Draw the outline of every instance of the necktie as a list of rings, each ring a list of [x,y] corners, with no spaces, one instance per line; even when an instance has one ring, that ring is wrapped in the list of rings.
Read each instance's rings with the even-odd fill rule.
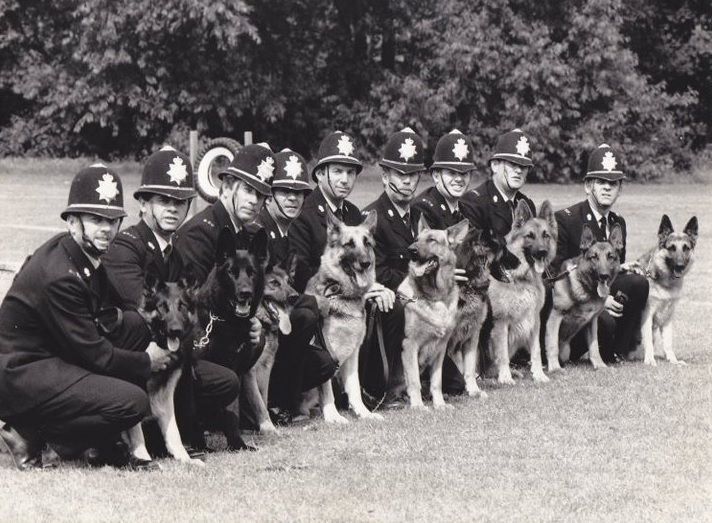
[[[408,210],[403,216],[402,218],[405,225],[408,230],[411,230],[411,227],[410,214]]]
[[[162,252],[164,260],[168,258],[170,255],[172,251],[172,244],[168,244],[163,250]]]
[[[600,221],[599,219],[599,224],[602,234],[604,240],[607,239],[607,221],[605,217],[601,217]]]
[[[343,214],[342,207],[341,209],[340,207],[336,209],[334,213],[337,218],[341,221],[343,221]]]
[[[515,208],[513,200],[507,200],[506,202],[511,214],[513,220],[514,216]]]
[[[453,222],[455,223],[459,223],[463,218],[462,215],[458,207],[458,209],[455,209],[452,213]]]

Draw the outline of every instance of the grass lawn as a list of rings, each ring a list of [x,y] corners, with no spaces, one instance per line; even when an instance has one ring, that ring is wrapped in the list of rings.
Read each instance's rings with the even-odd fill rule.
[[[629,222],[628,254],[633,259],[655,244],[658,225],[663,211],[680,230],[693,214],[701,221],[696,260],[677,312],[675,353],[689,364],[677,367],[660,362],[655,368],[629,362],[596,372],[586,364],[569,366],[547,384],[535,384],[528,376],[512,387],[502,387],[488,379],[483,384],[489,399],[450,398],[455,410],[386,413],[384,422],[354,422],[344,427],[327,426],[320,420],[304,428],[282,429],[278,437],[248,436],[261,449],[254,453],[214,453],[203,470],[163,460],[163,472],[140,474],[105,469],[88,470],[69,464],[56,471],[18,473],[6,454],[0,454],[0,521],[209,521],[218,520],[271,521],[535,521],[666,521],[685,522],[712,521],[712,386],[709,319],[712,314],[712,236],[711,185],[627,185],[616,208]],[[80,162],[0,162],[0,267],[18,266],[24,257],[63,226],[58,214],[64,209],[70,181]],[[531,185],[525,191],[538,204],[548,197],[556,209],[583,199],[581,186]],[[362,206],[377,197],[381,184],[371,170],[361,176],[352,201]],[[127,211],[136,217],[137,207],[131,195],[139,183],[135,164],[119,166],[125,183]],[[0,273],[0,296],[10,283],[9,272]]]

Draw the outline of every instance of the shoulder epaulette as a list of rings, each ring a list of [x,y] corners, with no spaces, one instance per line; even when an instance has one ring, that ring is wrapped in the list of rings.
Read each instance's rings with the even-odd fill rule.
[[[135,240],[138,240],[139,238],[127,230],[123,230],[122,232],[121,230],[121,234],[129,237]]]
[[[211,227],[215,228],[215,224],[213,222],[206,218],[203,218],[203,223],[205,223]]]

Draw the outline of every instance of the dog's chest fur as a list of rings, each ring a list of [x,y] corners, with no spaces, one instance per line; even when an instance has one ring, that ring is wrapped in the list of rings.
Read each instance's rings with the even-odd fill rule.
[[[544,304],[544,287],[540,277],[530,268],[530,277],[526,280],[516,280],[511,283],[504,283],[492,278],[490,283],[489,296],[492,310],[493,320],[509,323],[509,335],[510,347],[518,347],[530,339],[537,325],[539,312]]]
[[[330,307],[330,314],[324,321],[324,335],[328,340],[333,357],[341,364],[349,357],[360,344],[364,337],[366,329],[365,312],[361,299],[345,299],[338,297],[329,297]]]

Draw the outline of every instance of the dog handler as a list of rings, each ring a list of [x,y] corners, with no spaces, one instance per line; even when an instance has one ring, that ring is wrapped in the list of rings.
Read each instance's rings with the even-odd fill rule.
[[[583,225],[588,224],[598,241],[605,241],[614,225],[619,224],[622,230],[624,246],[620,261],[625,264],[626,223],[622,216],[611,210],[621,193],[625,175],[620,169],[620,156],[609,146],[603,143],[590,155],[584,180],[585,200],[555,213],[558,226],[557,255],[553,263],[555,274],[563,261],[579,255]],[[605,307],[598,320],[598,337],[600,353],[604,362],[611,363],[633,351],[637,345],[636,335],[639,330],[643,310],[647,301],[649,287],[647,279],[642,275],[628,271],[624,265],[621,271],[612,283]],[[587,351],[584,336],[580,333],[571,341],[571,359],[575,360]]]
[[[138,223],[120,232],[103,259],[108,275],[118,292],[125,308],[137,308],[141,302],[146,274],[150,272],[162,281],[175,282],[182,276],[183,264],[179,252],[173,252],[172,238],[185,219],[192,201],[197,195],[194,186],[193,170],[188,158],[174,148],[167,146],[149,156],[143,166],[141,184],[134,194],[140,205],[140,219]],[[177,387],[175,397],[176,417],[182,439],[191,458],[203,458],[205,453],[191,445],[192,439],[201,440],[196,434],[195,419],[199,411],[227,406],[238,396],[240,383],[232,370],[204,360],[197,360],[190,369],[184,369]],[[152,433],[158,435],[156,430],[148,431],[148,444],[154,439],[162,442],[162,438],[151,438]]]
[[[91,446],[107,452],[85,454],[90,464],[106,464],[109,448],[121,432],[139,423],[149,412],[149,400],[143,388],[151,372],[164,370],[170,361],[169,353],[150,341],[150,334],[142,317],[134,310],[121,310],[117,294],[108,278],[101,259],[116,235],[125,214],[121,181],[115,173],[99,163],[77,172],[70,187],[68,206],[61,214],[69,231],[49,240],[31,255],[17,275],[0,308],[0,416],[5,422],[0,434],[16,465],[20,470],[53,466],[60,457],[75,458]],[[138,469],[156,468],[154,462],[126,455],[113,456],[110,464]]]

